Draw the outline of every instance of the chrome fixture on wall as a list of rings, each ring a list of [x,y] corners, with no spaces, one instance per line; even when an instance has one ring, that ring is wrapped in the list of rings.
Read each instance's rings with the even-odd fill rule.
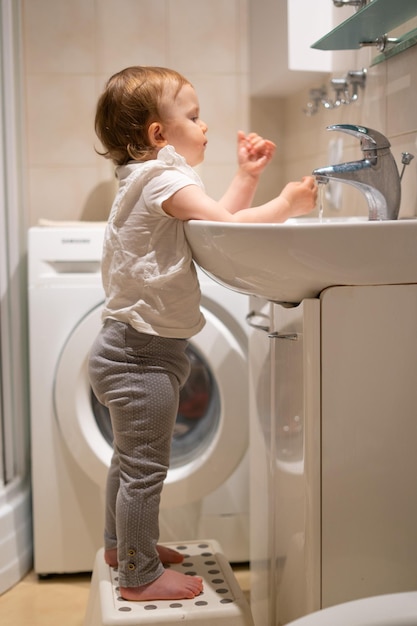
[[[363,69],[361,70],[352,70],[348,71],[346,80],[348,85],[348,87],[345,93],[345,100],[344,104],[349,104],[357,100],[360,88],[364,88],[366,80],[367,69]]]
[[[308,116],[312,116],[312,115],[316,114],[321,103],[324,107],[324,103],[326,102],[327,92],[324,86],[320,88],[314,88],[310,90],[309,95],[309,101],[308,101],[305,109],[303,109],[304,113]]]
[[[360,47],[367,47],[374,46],[381,52],[385,51],[385,50],[388,45],[395,45],[399,43],[401,39],[388,37],[387,34],[381,36],[371,40],[364,40],[359,43]]]
[[[348,88],[348,83],[346,78],[335,78],[331,79],[330,84],[333,89],[335,96],[333,100],[329,99],[324,99],[323,105],[325,109],[333,109],[338,107],[341,105],[346,103],[345,96],[347,92]]]
[[[401,162],[403,166],[400,174],[399,176],[401,182],[402,180],[406,166],[409,165],[411,161],[414,157],[415,156],[407,152],[403,152],[402,154],[401,152],[402,157]]]
[[[367,4],[369,0],[333,0],[333,3],[335,7],[340,8],[346,6],[351,6],[355,7],[356,12],[357,11],[362,8]]]
[[[345,77],[337,78],[331,78],[330,85],[334,93],[333,99],[327,95],[327,91],[325,87],[318,88],[310,90],[309,95],[309,100],[303,112],[308,116],[316,114],[321,104],[325,109],[329,110],[355,102],[358,98],[360,89],[365,87],[367,69],[360,70],[349,70]]]

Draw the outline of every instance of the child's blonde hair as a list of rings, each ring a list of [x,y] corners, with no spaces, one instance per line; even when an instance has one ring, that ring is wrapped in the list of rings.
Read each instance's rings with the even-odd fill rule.
[[[174,70],[160,67],[142,66],[133,66],[118,72],[109,79],[97,105],[95,120],[95,131],[106,152],[98,152],[118,165],[122,165],[131,160],[142,161],[153,157],[156,149],[151,144],[148,135],[148,128],[153,121],[162,121],[158,107],[166,87],[170,84],[173,88],[174,98],[183,86],[190,83],[186,78]]]

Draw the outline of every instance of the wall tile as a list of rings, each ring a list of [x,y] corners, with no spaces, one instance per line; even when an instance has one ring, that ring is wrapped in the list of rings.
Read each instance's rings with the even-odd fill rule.
[[[272,141],[276,144],[276,150],[272,161],[264,171],[260,180],[254,200],[254,205],[263,204],[279,194],[286,182],[284,172],[283,164],[286,157],[284,139],[285,129],[283,112],[284,108],[284,104],[283,100],[275,97],[267,98],[252,98],[250,109],[250,129],[264,137]]]
[[[186,75],[190,73],[230,73],[239,70],[240,55],[238,53],[239,23],[239,0],[209,0],[169,0],[168,41],[168,56],[169,64]]]
[[[26,83],[27,103],[27,128],[28,158],[31,166],[59,165],[68,164],[79,166],[83,164],[89,166],[94,165],[97,157],[94,152],[95,138],[93,124],[96,99],[96,93],[94,76],[55,74],[28,75]]]
[[[29,191],[28,198],[31,209],[31,225],[36,224],[39,219],[60,220],[77,220],[81,219],[96,220],[106,220],[113,195],[111,180],[104,181],[98,169],[93,167],[44,167],[42,168],[31,168],[29,172]]]
[[[22,0],[23,28],[25,64],[27,73],[90,73],[94,71],[95,62],[94,37],[95,28],[94,15],[95,0]]]
[[[208,145],[206,153],[206,159],[208,163],[236,163],[236,136],[239,129],[245,130],[247,125],[247,104],[241,104],[242,102],[246,103],[247,98],[243,99],[241,92],[241,78],[234,74],[226,75],[202,74],[196,75],[188,74],[189,80],[193,83],[199,98],[201,113],[201,118],[208,124]]]
[[[99,0],[96,4],[97,52],[97,72],[109,76],[130,65],[156,65],[163,66],[167,65],[167,21],[168,17],[167,8],[167,0]]]
[[[249,21],[249,0],[238,0],[237,11],[237,16],[238,38],[239,36],[237,55],[237,64],[240,71],[246,74],[249,74],[249,48],[248,43]]]
[[[361,116],[357,122],[361,124],[379,131],[383,133],[387,133],[387,124],[386,101],[385,92],[386,94],[386,64],[382,63],[368,68],[367,73],[366,85],[361,99],[358,104],[361,112]]]
[[[236,163],[222,164],[211,164],[206,160],[199,168],[199,172],[204,184],[206,193],[215,200],[220,200],[228,187],[236,171]]]
[[[417,109],[415,102],[417,87],[417,68],[416,64],[417,48],[413,47],[402,53],[394,57],[386,62],[387,70],[386,98],[387,114],[387,132],[390,136],[406,132],[417,130]]]

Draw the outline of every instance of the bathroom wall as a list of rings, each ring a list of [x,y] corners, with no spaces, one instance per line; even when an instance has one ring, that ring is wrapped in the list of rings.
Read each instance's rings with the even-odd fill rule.
[[[321,108],[316,115],[308,117],[304,114],[309,88],[320,86],[316,78],[294,93],[276,96],[273,87],[271,93],[250,98],[248,51],[248,28],[251,10],[259,10],[258,2],[243,0],[21,0],[24,30],[24,82],[26,115],[28,208],[30,225],[42,218],[53,220],[106,219],[115,187],[112,165],[93,151],[97,144],[93,127],[95,105],[106,79],[121,68],[133,64],[154,64],[170,66],[184,73],[196,86],[200,99],[202,117],[209,125],[209,141],[205,162],[199,169],[209,194],[220,197],[235,169],[235,136],[238,129],[252,129],[273,139],[278,147],[273,163],[265,174],[255,201],[262,202],[279,192],[286,181],[310,173],[315,167],[328,164],[328,144],[338,136],[343,140],[343,159],[361,158],[358,142],[346,135],[325,132],[326,126],[336,123],[358,123],[388,134],[398,165],[402,150],[417,154],[417,109],[414,103],[417,84],[417,46],[381,64],[371,67],[371,60],[377,53],[373,48],[355,52],[355,66],[345,70],[368,68],[367,84],[357,103],[330,111]],[[417,214],[417,156],[404,174],[401,218]],[[366,214],[366,204],[360,192],[343,184],[339,211],[334,209],[329,202],[325,208],[328,214]],[[265,54],[265,63],[272,68],[284,60]],[[399,34],[417,26],[415,18],[399,29]],[[325,75],[324,82],[330,81],[331,75]],[[266,39],[258,45],[268,47]]]
[[[367,68],[368,72],[366,85],[357,102],[331,110],[320,108],[316,115],[308,117],[303,113],[308,99],[309,88],[304,88],[284,100],[283,125],[285,129],[284,147],[285,157],[283,162],[285,179],[296,179],[320,166],[329,164],[328,146],[331,140],[342,137],[343,145],[342,160],[354,160],[362,157],[358,141],[348,135],[324,130],[328,125],[340,123],[358,124],[379,130],[389,138],[397,165],[401,171],[401,153],[407,151],[416,156],[404,172],[400,217],[406,218],[417,215],[417,108],[415,104],[417,89],[417,45],[381,63],[371,67],[372,60],[378,53],[375,48],[358,50],[355,54],[356,67],[346,67],[346,71]],[[333,210],[330,203],[325,203],[324,210],[328,215],[349,214],[367,215],[367,206],[361,193],[351,186],[341,185],[342,198],[339,211]],[[393,31],[392,36],[398,36],[417,27],[417,17]],[[310,87],[320,87],[322,83],[312,82]],[[345,72],[337,72],[334,76],[343,76]]]
[[[39,219],[58,220],[101,220],[107,218],[115,187],[112,164],[93,151],[98,144],[93,129],[96,102],[108,77],[124,67],[136,64],[170,66],[185,74],[195,86],[200,98],[201,116],[209,126],[209,140],[205,163],[199,168],[208,192],[215,197],[220,197],[235,169],[236,133],[239,128],[248,129],[248,84],[246,0],[110,0],[20,0],[22,5],[24,49],[23,53],[26,124],[26,148],[29,222],[33,226]]]
[[[275,136],[278,145],[277,154],[270,170],[258,189],[254,202],[263,202],[270,198],[271,190],[277,190],[286,182],[310,173],[314,168],[334,162],[362,158],[358,141],[345,134],[325,131],[328,125],[340,123],[361,124],[388,134],[397,163],[401,170],[401,152],[408,151],[416,155],[404,174],[400,218],[417,215],[417,109],[414,105],[417,77],[416,68],[417,46],[381,64],[372,66],[372,61],[379,53],[375,47],[331,53],[315,51],[314,65],[309,55],[309,46],[327,31],[322,13],[328,7],[336,24],[354,14],[351,7],[334,8],[331,0],[323,0],[320,11],[316,12],[318,25],[302,29],[288,46],[287,26],[287,2],[275,0],[249,0],[249,10],[250,118],[251,126],[256,128],[261,124],[263,134]],[[310,117],[305,114],[310,88],[327,87],[329,99],[335,97],[329,83],[332,77],[341,78],[350,70],[359,70],[366,67],[368,73],[365,89],[360,91],[357,103],[328,110],[320,106],[318,112]],[[325,188],[324,215],[367,214],[367,204],[362,194],[351,186],[339,183],[333,183]],[[316,72],[296,71],[289,68],[289,49],[305,48],[308,67],[315,67]],[[402,35],[417,27],[417,16],[388,34],[393,37]],[[336,144],[341,144],[340,155],[330,155],[330,148]],[[325,73],[331,61],[337,69],[332,73]],[[309,0],[304,0],[309,9]],[[323,63],[318,62],[323,54]]]

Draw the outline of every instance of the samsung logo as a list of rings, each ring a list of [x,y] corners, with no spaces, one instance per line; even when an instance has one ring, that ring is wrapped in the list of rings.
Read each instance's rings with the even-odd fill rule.
[[[63,238],[62,240],[61,238],[61,243],[66,244],[87,244],[91,243],[91,239],[85,238]]]

